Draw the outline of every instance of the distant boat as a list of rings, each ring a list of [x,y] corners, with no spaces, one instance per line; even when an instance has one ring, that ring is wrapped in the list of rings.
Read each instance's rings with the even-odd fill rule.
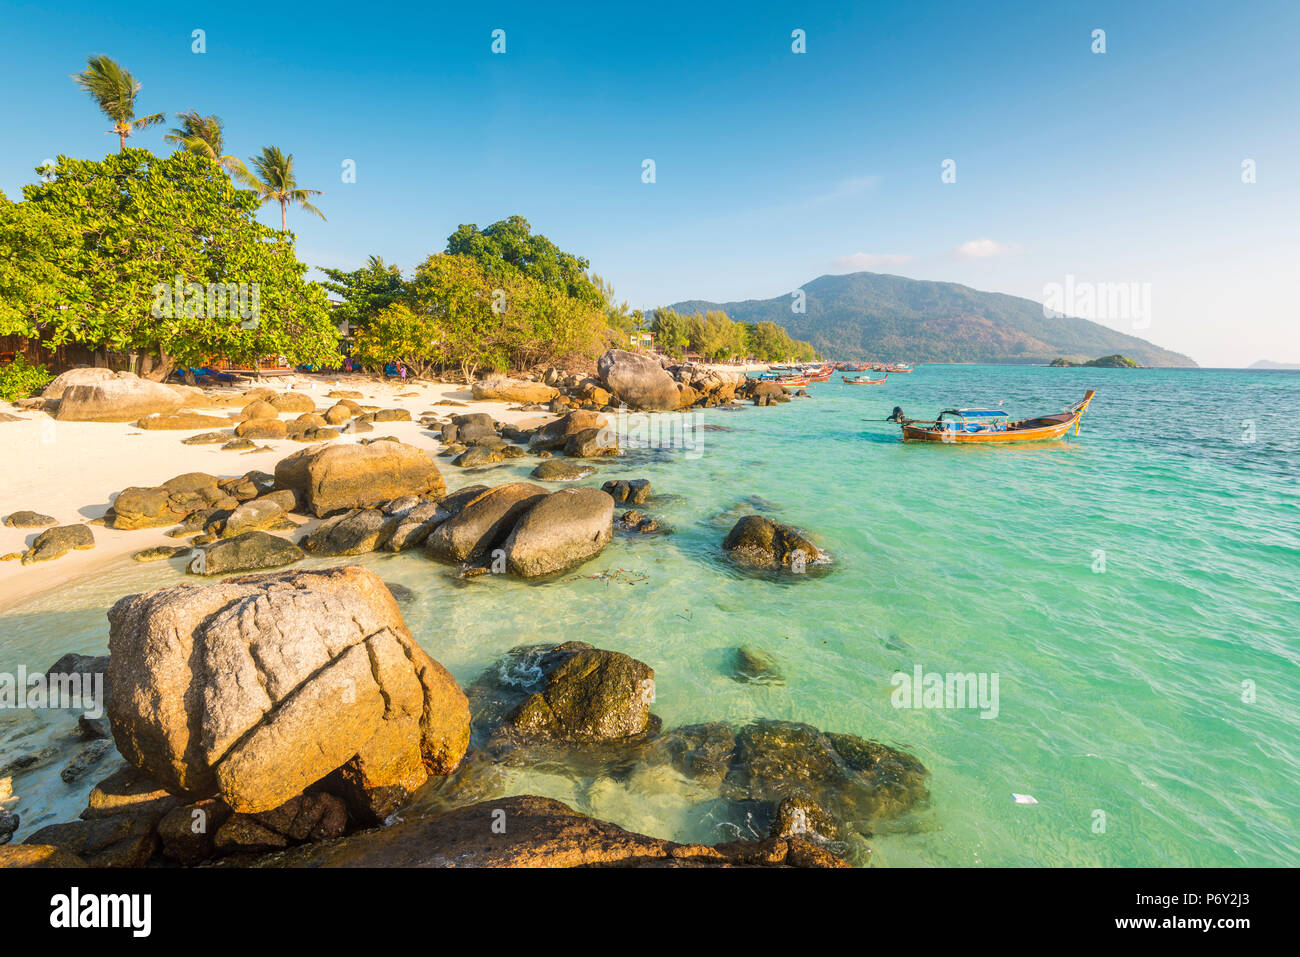
[[[887,375],[883,378],[876,380],[860,377],[851,378],[847,376],[841,376],[844,383],[852,385],[880,385],[886,383]]]
[[[1095,395],[1095,390],[1088,390],[1083,399],[1062,412],[1012,422],[1002,410],[946,409],[933,421],[903,419],[896,410],[904,441],[918,441],[950,443],[1018,442],[1060,439],[1074,427],[1077,434],[1081,418]]]
[[[892,373],[901,374],[913,372],[913,367],[906,365],[893,365],[889,366],[885,366],[882,370],[888,373]]]

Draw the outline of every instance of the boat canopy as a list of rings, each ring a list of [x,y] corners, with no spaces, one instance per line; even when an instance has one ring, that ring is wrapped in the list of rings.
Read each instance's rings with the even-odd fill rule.
[[[956,415],[966,418],[982,418],[1007,417],[1009,413],[1000,410],[958,409],[948,409],[941,413],[941,416],[946,415]]]

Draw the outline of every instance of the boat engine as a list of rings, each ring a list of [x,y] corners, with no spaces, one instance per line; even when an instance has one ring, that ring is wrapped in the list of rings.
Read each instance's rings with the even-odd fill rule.
[[[900,406],[895,406],[890,416],[885,421],[889,422],[902,423],[905,417],[903,411]]]

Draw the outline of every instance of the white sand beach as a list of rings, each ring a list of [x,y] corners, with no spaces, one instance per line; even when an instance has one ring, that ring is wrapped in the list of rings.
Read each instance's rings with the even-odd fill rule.
[[[48,413],[11,410],[21,420],[0,423],[0,434],[6,446],[6,466],[0,479],[0,518],[18,510],[32,510],[53,517],[60,525],[83,523],[104,515],[114,494],[129,486],[153,486],[182,473],[202,471],[224,478],[255,470],[273,472],[276,462],[307,445],[287,440],[257,441],[258,446],[271,446],[271,451],[243,452],[224,450],[218,445],[184,445],[181,440],[202,430],[143,430],[130,423],[56,421]],[[334,443],[352,443],[362,438],[390,435],[435,454],[444,447],[437,436],[419,426],[420,413],[431,410],[448,415],[484,411],[498,420],[528,428],[554,418],[550,414],[515,410],[506,402],[474,400],[466,386],[426,381],[381,381],[369,376],[340,374],[325,376],[299,375],[280,377],[230,389],[233,393],[261,384],[279,391],[301,391],[318,398],[321,409],[335,402],[325,396],[332,390],[360,391],[362,404],[410,410],[414,421],[379,422],[369,435],[342,434]],[[94,525],[95,547],[71,552],[53,561],[23,565],[18,559],[0,562],[0,611],[18,601],[86,575],[147,547],[179,544],[164,534],[167,528],[117,530]],[[0,556],[24,550],[43,529],[20,529],[0,525]],[[435,406],[439,399],[465,403],[467,407]],[[454,486],[453,470],[440,459],[439,466]]]

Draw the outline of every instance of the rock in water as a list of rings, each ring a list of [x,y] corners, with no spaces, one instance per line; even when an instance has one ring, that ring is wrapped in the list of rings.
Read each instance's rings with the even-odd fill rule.
[[[780,568],[825,561],[827,557],[805,534],[793,527],[756,515],[748,515],[738,521],[724,540],[722,547],[741,564],[757,568]]]
[[[672,410],[678,407],[680,399],[677,383],[656,358],[611,348],[601,356],[597,364],[598,372],[606,387],[619,401],[633,408],[648,410]]]
[[[263,531],[249,531],[214,543],[201,550],[186,568],[190,573],[209,576],[282,567],[300,560],[304,557],[304,552],[293,543]]]
[[[563,459],[549,459],[542,462],[532,470],[531,477],[544,481],[555,482],[580,480],[597,471],[593,466],[583,463],[573,462]]]
[[[534,578],[566,571],[585,562],[601,552],[612,537],[613,500],[606,492],[589,488],[567,488],[550,494],[533,505],[518,521],[503,546],[508,572],[524,578]]]
[[[378,509],[359,509],[348,512],[324,522],[302,542],[302,547],[309,553],[320,556],[341,556],[356,555],[375,551],[383,545],[397,523],[397,519],[391,519]]]
[[[735,649],[732,675],[735,680],[742,683],[763,684],[784,684],[785,679],[774,658],[770,655],[747,646],[741,646]]]
[[[529,438],[529,443],[532,448],[542,450],[558,450],[564,448],[570,436],[591,429],[599,430],[606,428],[608,421],[606,417],[592,411],[578,410],[566,414],[537,429]]]
[[[434,461],[424,450],[400,442],[379,440],[366,445],[346,445],[304,450],[293,454],[278,462],[275,469],[276,488],[297,491],[302,506],[318,517],[346,509],[371,507],[385,501],[407,495],[441,496],[445,490],[445,483]]]
[[[183,394],[166,385],[141,378],[129,372],[120,372],[107,377],[97,375],[94,381],[69,384],[63,389],[55,419],[67,421],[129,422],[154,413],[172,413],[186,402]]]
[[[469,713],[466,699],[449,674],[414,642],[390,593],[374,573],[352,566],[317,572],[291,572],[245,577],[202,587],[176,587],[125,597],[110,609],[109,718],[120,753],[132,765],[172,790],[195,799],[218,794],[237,813],[272,811],[336,770],[360,793],[390,787],[409,792],[430,775],[454,771],[469,742]]]
[[[23,554],[22,564],[26,564],[57,559],[74,549],[82,550],[94,548],[94,538],[89,525],[68,525],[50,528],[38,535],[29,550]]]
[[[521,515],[548,494],[547,489],[527,483],[510,483],[485,490],[462,505],[458,513],[432,530],[426,541],[425,549],[429,557],[445,562],[460,563],[477,560],[486,556],[492,548],[505,539]]]
[[[590,742],[618,740],[643,734],[649,729],[655,688],[654,670],[644,663],[622,653],[595,648],[583,642],[565,642],[542,656],[537,664],[544,675],[542,687],[529,696],[506,718],[505,727],[519,740],[578,741]]]
[[[645,505],[651,498],[651,482],[646,479],[633,479],[612,481],[604,483],[602,489],[613,497],[616,503],[631,505]]]

